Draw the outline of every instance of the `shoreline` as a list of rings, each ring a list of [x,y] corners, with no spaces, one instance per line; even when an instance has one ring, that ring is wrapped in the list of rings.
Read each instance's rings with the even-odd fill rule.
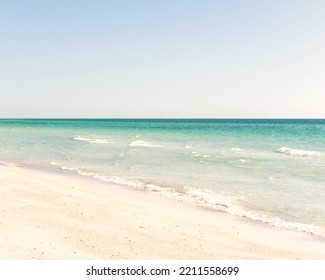
[[[19,167],[0,165],[0,190],[1,194],[0,213],[0,230],[3,237],[0,243],[0,259],[148,259],[325,259],[325,241],[323,237],[279,228],[226,213],[200,208],[150,192],[132,189],[117,185],[75,175],[59,174]]]

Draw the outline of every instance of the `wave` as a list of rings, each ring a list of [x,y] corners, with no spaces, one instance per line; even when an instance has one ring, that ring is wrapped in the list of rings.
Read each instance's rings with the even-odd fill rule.
[[[286,155],[303,156],[321,156],[322,154],[321,152],[306,150],[302,150],[289,148],[285,147],[282,147],[275,151],[278,153],[286,154]]]
[[[243,151],[243,149],[239,148],[232,148],[229,150],[238,152],[240,151]]]
[[[211,154],[202,153],[196,150],[195,150],[193,146],[189,145],[186,144],[184,147],[188,152],[189,153],[191,153],[192,157],[193,157],[200,162],[201,161],[201,159],[205,159],[215,157],[215,155]],[[205,162],[201,162],[202,163],[207,163]]]
[[[232,215],[241,217],[271,225],[279,228],[283,228],[291,230],[303,232],[316,235],[325,236],[325,229],[321,227],[313,225],[295,222],[291,222],[283,220],[277,217],[269,215],[265,213],[258,211],[252,211],[248,209],[244,209],[235,203],[238,198],[230,196],[229,194],[220,195],[207,190],[200,189],[196,188],[188,187],[183,197],[178,197],[180,200],[189,202],[193,204],[204,208],[208,208],[213,210],[222,211]]]
[[[131,187],[136,189],[140,189],[154,191],[162,191],[165,189],[160,187],[153,184],[146,184],[134,178],[130,179],[118,176],[112,176],[104,175],[102,174],[89,171],[86,171],[76,167],[71,167],[63,165],[57,162],[51,162],[51,165],[56,167],[62,170],[70,171],[76,174],[83,176],[89,177],[106,182],[114,183],[120,185]]]
[[[64,166],[56,162],[51,162],[51,165],[58,167],[58,168],[72,172],[82,176],[90,177],[102,181],[112,183],[132,188],[137,189],[155,192],[163,196],[197,206],[218,211],[222,211],[232,215],[241,217],[271,225],[276,227],[313,234],[321,236],[325,236],[325,229],[315,225],[286,221],[279,218],[260,211],[254,211],[247,209],[245,209],[237,204],[236,202],[241,198],[232,196],[228,193],[218,194],[211,191],[195,187],[187,186],[180,190],[167,187],[162,187],[155,184],[149,183],[137,178],[126,178],[118,176],[110,176],[80,169],[80,168]]]
[[[76,135],[78,136],[74,136],[73,139],[77,141],[91,141],[91,139],[89,138],[84,137],[80,136]]]
[[[7,166],[18,166],[16,164],[8,162],[2,161],[0,161],[0,165]]]
[[[134,147],[163,147],[162,145],[158,144],[156,144],[149,142],[141,140],[135,140],[137,141],[133,141],[127,146]]]
[[[203,154],[201,154],[195,151],[192,151],[192,155],[195,157],[198,157],[207,158],[211,157],[211,155]]]
[[[90,138],[77,135],[73,137],[73,140],[80,141],[85,141],[92,144],[106,144],[110,143],[107,139],[102,139]],[[112,143],[114,142],[110,142]]]

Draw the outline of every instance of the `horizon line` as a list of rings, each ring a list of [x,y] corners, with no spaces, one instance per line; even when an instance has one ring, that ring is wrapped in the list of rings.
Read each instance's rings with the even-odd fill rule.
[[[237,117],[233,118],[229,117],[215,117],[217,118],[211,117],[15,117],[13,118],[0,118],[0,120],[325,120],[325,118],[301,118],[299,117],[289,118],[275,117],[277,118],[267,117]]]

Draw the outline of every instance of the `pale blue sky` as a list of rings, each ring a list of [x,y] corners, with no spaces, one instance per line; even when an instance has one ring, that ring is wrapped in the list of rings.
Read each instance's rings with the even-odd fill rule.
[[[150,117],[273,118],[325,118],[325,1],[273,0],[240,1],[172,0],[123,1],[73,0],[34,1],[0,0],[0,117]]]

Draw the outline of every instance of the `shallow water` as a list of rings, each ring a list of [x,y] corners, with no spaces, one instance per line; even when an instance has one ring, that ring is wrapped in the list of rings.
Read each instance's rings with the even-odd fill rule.
[[[0,163],[51,169],[61,172],[71,172],[105,181],[113,182],[136,188],[145,189],[201,206],[220,210],[283,227],[325,235],[325,120],[146,120],[142,119],[84,120],[0,120]]]

